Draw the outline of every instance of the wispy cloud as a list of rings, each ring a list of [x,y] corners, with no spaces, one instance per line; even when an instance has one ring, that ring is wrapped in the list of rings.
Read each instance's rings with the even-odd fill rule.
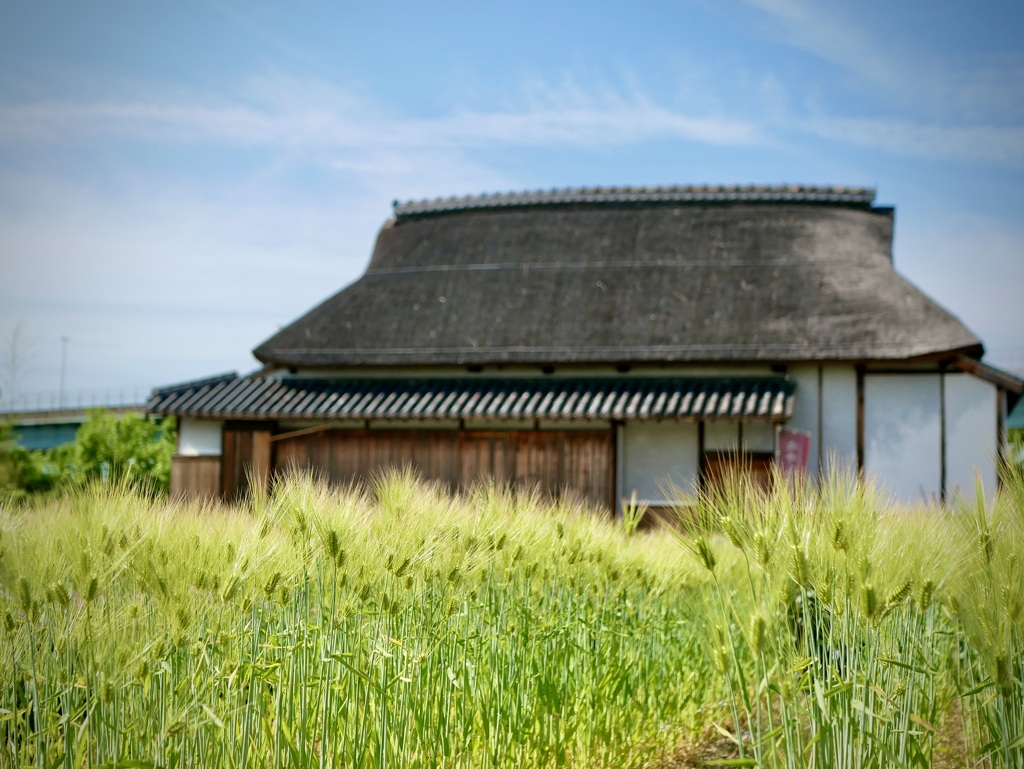
[[[1018,50],[973,54],[951,51],[924,36],[896,41],[886,39],[879,28],[865,24],[866,13],[855,12],[850,4],[815,0],[740,0],[741,4],[753,9],[767,26],[767,34],[792,47],[805,51],[854,75],[866,86],[908,109],[929,112],[933,117],[940,113],[962,121],[977,122],[987,116],[991,118],[1024,117],[1024,55]]]
[[[843,143],[878,149],[897,155],[919,158],[1020,165],[1024,163],[1024,126],[962,126],[920,123],[901,119],[839,118],[815,118],[803,123],[803,129],[822,137]]]
[[[891,85],[898,71],[892,65],[891,57],[869,32],[833,4],[803,0],[742,0],[742,3],[762,13],[769,25],[770,33],[786,44],[799,48],[847,70],[853,71],[877,85]]]
[[[573,92],[552,94],[545,105],[529,104],[520,109],[463,109],[434,118],[411,118],[395,115],[339,89],[320,83],[275,80],[259,82],[248,98],[231,103],[199,98],[189,103],[160,101],[48,102],[0,105],[0,143],[69,142],[96,137],[139,139],[147,141],[224,143],[242,146],[270,145],[372,151],[376,148],[495,146],[530,147],[573,146],[613,146],[654,139],[671,139],[723,145],[748,145],[760,141],[759,133],[751,122],[713,116],[691,115],[657,103],[639,93],[606,93],[596,96]]]

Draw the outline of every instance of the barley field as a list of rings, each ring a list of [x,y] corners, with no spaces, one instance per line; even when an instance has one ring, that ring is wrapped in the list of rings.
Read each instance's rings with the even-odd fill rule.
[[[979,495],[943,509],[902,509],[850,478],[837,473],[817,488],[779,479],[771,496],[735,482],[680,511],[679,527],[637,533],[634,515],[617,524],[582,506],[488,485],[455,497],[406,473],[390,473],[365,488],[337,489],[300,474],[279,479],[272,492],[237,506],[175,503],[123,485],[92,485],[31,505],[0,508],[0,767],[462,767],[907,766],[1024,767],[1024,478],[1010,471],[998,501]]]

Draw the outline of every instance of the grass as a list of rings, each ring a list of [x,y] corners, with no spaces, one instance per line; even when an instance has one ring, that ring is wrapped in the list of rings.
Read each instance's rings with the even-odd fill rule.
[[[686,531],[636,532],[634,515],[621,527],[578,505],[485,485],[459,498],[398,472],[366,488],[335,489],[296,474],[241,507],[175,504],[117,486],[88,486],[34,507],[0,508],[0,765],[48,767],[115,766],[571,766],[578,767],[667,766],[702,734],[731,745],[725,766],[1024,766],[1024,623],[1021,608],[1024,591],[1024,479],[1011,473],[999,501],[977,497],[949,510],[903,511],[855,480],[836,475],[818,488],[780,480],[771,496],[737,483],[703,497],[681,517]]]
[[[701,648],[727,685],[730,720],[718,728],[736,745],[737,765],[776,767],[929,767],[937,764],[976,767],[1024,767],[1024,622],[1021,613],[1024,584],[1019,561],[1024,551],[1024,477],[1008,469],[1004,493],[989,501],[980,487],[974,500],[959,500],[950,510],[905,510],[851,477],[834,474],[818,487],[779,478],[771,495],[736,482],[701,499],[685,521],[683,545],[713,581],[701,605],[702,624],[710,630]]]
[[[458,500],[406,475],[392,475],[367,492],[334,489],[294,476],[245,508],[184,506],[141,499],[128,489],[89,488],[38,509],[6,510],[0,520],[0,585],[5,637],[0,654],[0,749],[12,765],[53,766],[111,765],[140,760],[161,766],[618,766],[635,764],[673,748],[704,702],[715,701],[714,684],[701,660],[685,597],[700,581],[668,537],[626,539],[608,522],[577,506],[542,504],[537,498],[485,486]]]

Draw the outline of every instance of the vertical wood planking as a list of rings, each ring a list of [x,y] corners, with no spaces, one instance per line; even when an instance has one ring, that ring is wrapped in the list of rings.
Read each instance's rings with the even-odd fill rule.
[[[250,483],[256,484],[265,491],[268,487],[271,469],[271,431],[267,429],[260,429],[250,432],[252,448],[250,472],[251,476]]]
[[[249,493],[250,479],[265,485],[269,479],[275,454],[271,447],[271,439],[273,423],[263,422],[226,422],[223,429],[220,493],[226,501],[234,501],[244,498]]]
[[[220,494],[225,499],[233,499],[237,487],[235,471],[236,451],[236,432],[225,425],[222,435],[222,465]]]
[[[380,430],[331,430],[283,439],[274,443],[273,470],[284,470],[291,466],[319,469],[333,482],[366,482],[382,470],[409,467],[426,479],[440,481],[450,488],[464,488],[482,480],[539,488],[544,493],[556,496],[568,489],[595,505],[606,508],[614,504],[614,436],[612,430],[533,431]]]
[[[221,493],[221,456],[174,456],[172,460],[171,468],[170,489],[172,497],[189,500],[215,498]]]

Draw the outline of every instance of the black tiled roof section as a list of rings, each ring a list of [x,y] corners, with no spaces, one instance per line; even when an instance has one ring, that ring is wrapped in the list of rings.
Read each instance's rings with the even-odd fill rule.
[[[154,394],[159,393],[168,393],[174,391],[194,391],[231,381],[239,378],[238,372],[227,372],[220,374],[186,381],[154,389]]]
[[[199,383],[193,388],[178,386],[155,391],[147,407],[149,413],[227,419],[404,420],[647,420],[651,419],[783,421],[792,414],[795,384],[780,377],[702,378],[458,379],[324,379],[248,377],[221,381],[215,384]]]
[[[791,185],[734,185],[730,186],[681,185],[677,186],[573,188],[461,196],[392,203],[396,217],[404,217],[478,209],[571,205],[576,204],[728,203],[747,202],[774,203],[822,203],[870,207],[875,199],[875,189],[855,187]]]

